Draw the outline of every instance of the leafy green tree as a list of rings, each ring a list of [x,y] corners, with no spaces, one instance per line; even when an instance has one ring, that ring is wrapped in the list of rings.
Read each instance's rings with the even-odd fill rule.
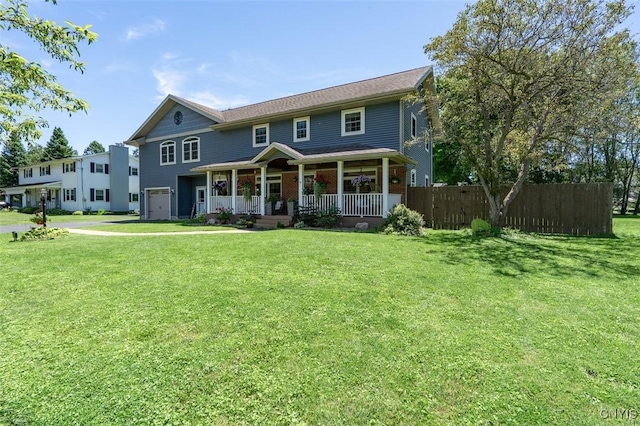
[[[71,157],[75,155],[76,153],[70,145],[63,132],[59,127],[54,127],[53,134],[44,149],[42,161],[47,161]]]
[[[443,72],[442,78],[448,86],[448,96],[441,96],[443,131],[447,138],[460,143],[465,160],[469,163],[482,186],[489,203],[491,223],[502,228],[510,204],[516,197],[528,175],[531,166],[537,164],[550,146],[560,146],[568,142],[568,135],[572,134],[597,111],[597,105],[620,95],[625,89],[625,82],[639,70],[631,52],[633,45],[628,31],[619,27],[632,11],[624,0],[479,0],[461,12],[453,26],[445,35],[433,38],[425,48]],[[508,183],[508,190],[505,196],[500,187]]]
[[[17,171],[17,167],[28,165],[27,158],[27,153],[19,137],[16,133],[12,133],[4,146],[0,155],[0,187],[5,187],[17,185],[19,181]]]
[[[27,164],[35,164],[43,161],[44,155],[44,146],[34,143],[29,143],[27,149]]]
[[[83,155],[89,155],[94,154],[101,153],[105,152],[105,147],[97,141],[96,142],[95,140],[90,143],[88,147],[84,150]]]
[[[24,140],[33,140],[39,138],[41,134],[40,129],[46,126],[46,121],[32,114],[48,108],[71,113],[87,110],[88,104],[83,100],[76,97],[56,81],[56,77],[45,70],[39,62],[26,59],[0,41],[0,80],[2,88],[0,92],[0,141],[5,142],[10,134],[16,133]],[[86,65],[79,61],[79,44],[85,41],[89,44],[96,40],[97,34],[90,31],[90,25],[80,26],[68,22],[63,26],[42,18],[29,16],[27,2],[23,0],[8,0],[0,3],[0,31],[16,30],[23,33],[38,45],[40,49],[54,59],[66,64],[71,68],[82,73]],[[45,0],[55,4],[57,0]]]

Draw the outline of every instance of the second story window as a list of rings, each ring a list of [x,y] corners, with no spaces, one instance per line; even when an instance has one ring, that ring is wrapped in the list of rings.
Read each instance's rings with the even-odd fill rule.
[[[107,164],[90,162],[90,172],[93,173],[100,173],[109,174],[109,165]]]
[[[138,176],[138,169],[137,167],[133,167],[129,166],[129,176]]]
[[[364,134],[365,132],[365,111],[364,107],[358,108],[341,111],[341,118],[342,122],[341,129],[341,135],[346,136]]]
[[[305,117],[297,118],[293,120],[293,133],[294,131],[293,138],[294,142],[309,141],[310,137],[309,129],[310,117]]]
[[[23,172],[23,177],[26,178],[31,178],[33,175],[33,169],[31,168],[27,169],[24,169]]]
[[[199,161],[199,138],[195,137],[191,137],[184,140],[182,144],[183,154],[183,163]]]
[[[160,164],[165,165],[176,164],[175,155],[175,141],[165,141],[160,146]]]
[[[416,138],[417,136],[417,120],[416,116],[412,113],[411,114],[411,136],[412,138]]]
[[[73,163],[63,163],[63,173],[67,173],[74,172],[76,171],[75,162],[71,162]]]
[[[253,126],[253,146],[256,147],[265,146],[269,144],[269,124],[262,124]]]
[[[40,176],[50,175],[51,173],[51,169],[50,165],[46,166],[42,166],[39,168]]]

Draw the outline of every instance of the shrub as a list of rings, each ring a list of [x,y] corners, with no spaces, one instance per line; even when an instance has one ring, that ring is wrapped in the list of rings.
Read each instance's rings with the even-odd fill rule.
[[[486,221],[479,218],[474,218],[471,223],[472,234],[476,236],[496,236],[500,234],[500,229],[493,226]]]
[[[101,208],[97,211],[97,215],[104,215],[106,212],[106,210],[102,208]]]
[[[68,211],[63,209],[57,208],[51,208],[53,209],[48,209],[46,212],[47,215],[55,216],[58,215],[68,215],[71,213]]]
[[[79,216],[83,215],[83,211],[77,210],[79,211],[75,211],[71,214],[74,215],[81,215]]]
[[[305,223],[301,221],[297,222],[296,222],[293,227],[296,229],[301,229],[306,227]]]
[[[317,212],[315,223],[316,226],[327,228],[332,228],[337,226],[339,218],[341,217],[341,212],[337,207],[333,206],[325,210],[321,210]]]
[[[29,214],[33,214],[40,209],[37,207],[32,206],[28,206],[26,207],[25,207],[18,209],[18,212],[23,213]]]
[[[408,208],[403,204],[398,204],[392,210],[385,221],[383,231],[386,234],[392,234],[412,236],[422,236],[424,232],[423,224],[424,225],[423,215],[415,211]]]
[[[236,223],[236,225],[241,226],[246,226],[247,222],[248,221],[244,218],[239,218]]]
[[[207,223],[207,219],[206,215],[202,214],[199,214],[194,217],[190,219],[189,218],[189,223],[193,224],[202,225],[206,224]]]
[[[57,228],[53,228],[40,227],[36,228],[33,228],[21,236],[20,241],[33,241],[48,240],[66,236],[69,235],[69,231],[67,229]]]

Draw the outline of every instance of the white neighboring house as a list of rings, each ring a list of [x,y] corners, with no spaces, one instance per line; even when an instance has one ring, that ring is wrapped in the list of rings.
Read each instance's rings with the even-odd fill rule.
[[[49,161],[18,168],[19,185],[12,187],[2,188],[5,199],[12,207],[40,206],[41,189],[46,189],[46,208],[59,208],[70,211],[85,210],[96,211],[100,209],[117,212],[138,211],[140,207],[139,198],[139,159],[129,155],[127,147],[111,145],[107,152],[83,156],[79,156]]]

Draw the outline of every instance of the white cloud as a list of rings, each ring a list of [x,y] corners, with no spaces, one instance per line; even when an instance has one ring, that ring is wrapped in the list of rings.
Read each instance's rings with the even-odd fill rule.
[[[246,97],[241,96],[230,98],[223,98],[209,91],[200,91],[198,92],[193,92],[188,94],[187,98],[197,103],[216,109],[221,110],[238,107],[249,104],[250,102]]]
[[[152,72],[157,81],[157,89],[159,93],[158,98],[162,99],[169,94],[180,96],[183,96],[182,91],[183,84],[187,81],[188,75],[186,72],[166,67],[155,69]]]
[[[125,38],[127,40],[134,40],[150,35],[162,32],[165,30],[166,26],[165,22],[161,20],[156,18],[151,23],[143,24],[139,26],[135,27],[128,27]]]

